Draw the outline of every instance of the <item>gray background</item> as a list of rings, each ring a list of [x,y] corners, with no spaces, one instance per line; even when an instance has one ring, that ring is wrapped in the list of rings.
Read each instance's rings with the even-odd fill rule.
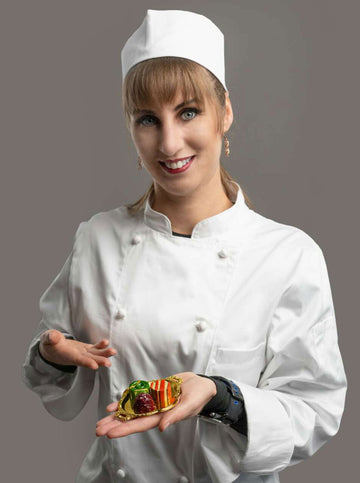
[[[71,249],[74,233],[79,223],[94,214],[137,199],[152,182],[147,172],[137,170],[136,153],[124,126],[120,95],[121,77],[120,50],[129,36],[141,23],[147,8],[192,10],[210,17],[225,32],[226,79],[234,109],[235,121],[229,134],[231,153],[229,160],[223,157],[224,165],[250,195],[258,212],[272,219],[301,228],[316,240],[324,251],[333,292],[341,349],[349,383],[346,407],[339,433],[310,459],[281,473],[281,482],[325,481],[332,483],[356,479],[359,394],[352,372],[358,347],[359,238],[357,185],[359,176],[359,95],[358,34],[359,5],[357,1],[303,0],[180,1],[19,1],[1,2],[0,28],[1,68],[1,200],[2,352],[3,382],[1,396],[2,482],[72,482],[94,436],[97,389],[81,414],[71,422],[57,421],[44,410],[37,396],[21,384],[20,371],[30,339],[39,321],[38,299],[58,273]]]

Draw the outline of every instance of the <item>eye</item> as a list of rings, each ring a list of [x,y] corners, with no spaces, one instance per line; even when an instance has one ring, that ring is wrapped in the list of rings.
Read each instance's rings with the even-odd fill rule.
[[[137,124],[144,127],[150,127],[154,126],[158,124],[158,119],[151,115],[147,114],[140,117],[140,118],[136,120],[136,124]],[[198,109],[193,107],[194,108],[188,108],[184,109],[181,113],[181,117],[186,121],[189,121],[193,119],[199,114],[202,112]]]
[[[154,125],[151,121],[153,121],[156,119],[149,115],[146,115],[141,117],[135,122],[138,124],[146,127]],[[148,122],[149,121],[151,122]]]
[[[188,121],[193,119],[198,115],[200,111],[196,108],[188,108],[184,110],[183,109],[182,114],[183,118]]]

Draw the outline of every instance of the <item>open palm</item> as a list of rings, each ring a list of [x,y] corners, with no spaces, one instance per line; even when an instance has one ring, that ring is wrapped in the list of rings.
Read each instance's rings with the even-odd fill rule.
[[[216,393],[216,385],[212,380],[198,376],[191,372],[174,374],[183,380],[181,387],[181,394],[178,404],[170,410],[162,413],[158,413],[150,416],[140,417],[127,421],[121,421],[112,414],[98,421],[96,428],[96,436],[106,436],[109,438],[114,438],[123,437],[133,433],[142,432],[157,427],[162,432],[170,425],[180,421],[197,415]],[[113,402],[106,407],[107,411],[113,413],[117,410],[118,402]]]

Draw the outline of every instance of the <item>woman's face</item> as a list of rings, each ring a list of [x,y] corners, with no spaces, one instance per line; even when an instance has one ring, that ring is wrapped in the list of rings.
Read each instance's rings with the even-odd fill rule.
[[[163,105],[156,104],[140,106],[138,111],[131,119],[130,132],[138,153],[145,167],[152,177],[156,187],[174,195],[190,195],[199,187],[209,183],[219,173],[222,144],[222,135],[216,131],[216,118],[214,109],[207,101],[202,109],[195,100],[184,99],[180,93],[171,104]],[[230,101],[227,95],[224,123],[224,130],[226,133],[232,122],[232,111]],[[191,158],[188,164],[181,168],[173,162],[178,161],[187,161]],[[165,162],[169,163],[170,168],[165,166]]]

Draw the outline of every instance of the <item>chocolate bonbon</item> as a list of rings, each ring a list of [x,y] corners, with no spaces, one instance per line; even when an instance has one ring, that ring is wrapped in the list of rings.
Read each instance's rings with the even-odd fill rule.
[[[175,402],[175,396],[172,389],[171,382],[164,379],[159,379],[161,380],[151,381],[149,385],[150,387],[150,393],[152,397],[156,403],[158,409],[166,408],[167,407]]]
[[[130,399],[132,404],[133,405],[135,401],[137,395],[138,395],[142,393],[149,393],[150,389],[150,384],[146,381],[140,380],[136,380],[138,381],[133,381],[129,386]]]

